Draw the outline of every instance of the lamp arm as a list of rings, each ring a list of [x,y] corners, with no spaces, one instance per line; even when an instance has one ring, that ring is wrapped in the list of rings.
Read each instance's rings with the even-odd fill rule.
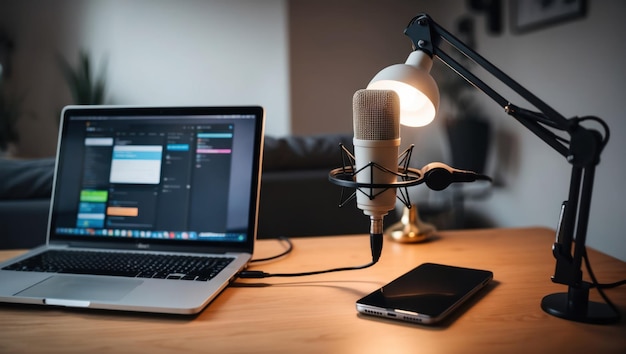
[[[435,22],[427,14],[420,14],[411,20],[404,32],[411,40],[414,49],[423,51],[429,55],[438,57],[441,61],[472,85],[487,95],[508,113],[564,157],[569,156],[569,148],[563,144],[562,139],[541,124],[565,131],[572,130],[572,122],[563,116],[494,65]],[[440,44],[443,39],[462,54],[469,58],[542,112],[538,113],[522,109],[514,105],[466,68],[441,49]]]
[[[436,56],[449,67],[462,77],[468,82],[491,98],[503,108],[510,115],[563,156],[568,156],[568,147],[564,145],[561,138],[540,124],[540,123],[548,125],[554,128],[561,129],[558,123],[542,114],[523,109],[512,104],[466,68],[440,49],[436,49]]]

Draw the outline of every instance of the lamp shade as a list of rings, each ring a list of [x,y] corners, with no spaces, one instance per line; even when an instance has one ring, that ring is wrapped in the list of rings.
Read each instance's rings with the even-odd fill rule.
[[[373,78],[367,87],[368,89],[389,90],[395,90],[400,99],[400,116],[401,124],[414,127],[424,126],[430,123],[434,118],[439,105],[439,91],[435,81],[429,73],[432,66],[432,58],[421,51],[414,51],[409,56],[405,64],[396,64],[383,69]]]

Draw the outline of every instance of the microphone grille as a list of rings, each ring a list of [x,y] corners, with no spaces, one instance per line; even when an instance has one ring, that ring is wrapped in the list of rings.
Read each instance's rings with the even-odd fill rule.
[[[353,99],[353,116],[354,138],[364,140],[390,140],[400,138],[400,104],[398,95],[393,90],[378,90],[362,89],[355,92]]]

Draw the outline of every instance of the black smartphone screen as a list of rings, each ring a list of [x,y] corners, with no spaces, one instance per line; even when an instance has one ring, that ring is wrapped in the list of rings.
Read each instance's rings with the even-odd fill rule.
[[[357,311],[364,314],[396,319],[419,323],[430,324],[439,322],[476,292],[488,284],[493,277],[493,273],[489,271],[451,266],[431,263],[424,263],[401,276],[379,289],[362,298],[357,301]]]

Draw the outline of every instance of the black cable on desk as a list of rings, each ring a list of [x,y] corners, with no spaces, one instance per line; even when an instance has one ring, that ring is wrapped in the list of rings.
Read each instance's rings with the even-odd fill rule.
[[[383,239],[383,234],[370,234],[370,243],[372,255],[372,262],[358,266],[334,268],[330,269],[315,271],[295,273],[267,273],[263,271],[247,270],[241,271],[238,275],[239,278],[251,278],[255,279],[273,277],[292,277],[307,276],[327,273],[343,271],[364,269],[370,267],[378,262],[382,251]],[[292,248],[292,244],[289,240],[288,242],[291,247],[280,255],[271,257],[268,259],[275,259],[290,252]]]

